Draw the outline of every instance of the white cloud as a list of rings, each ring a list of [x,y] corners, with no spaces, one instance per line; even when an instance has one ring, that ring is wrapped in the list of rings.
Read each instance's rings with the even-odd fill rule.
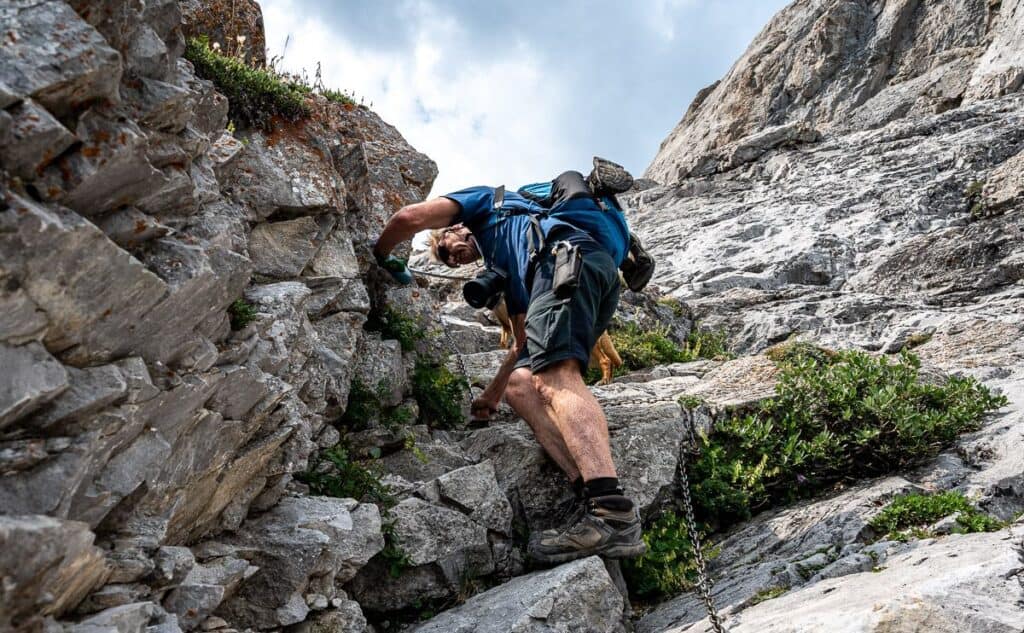
[[[372,109],[401,132],[412,145],[438,162],[440,172],[433,191],[434,195],[476,184],[517,186],[530,181],[547,179],[567,168],[575,153],[560,133],[559,122],[573,116],[570,100],[557,93],[538,56],[522,43],[503,41],[494,43],[497,48],[477,57],[466,53],[468,37],[459,22],[427,2],[408,2],[402,5],[413,34],[412,54],[398,49],[357,47],[291,0],[261,0],[270,55],[281,54],[286,36],[291,38],[280,67],[294,72],[304,68],[310,75],[319,61],[325,86],[348,90],[372,104]]]

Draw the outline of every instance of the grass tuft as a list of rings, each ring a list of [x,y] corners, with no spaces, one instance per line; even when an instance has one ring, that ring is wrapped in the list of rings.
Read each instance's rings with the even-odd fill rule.
[[[197,76],[211,81],[229,99],[229,115],[232,121],[248,127],[271,129],[271,119],[276,116],[292,122],[305,117],[311,113],[305,97],[311,93],[310,88],[293,79],[282,76],[270,68],[256,68],[248,65],[242,59],[222,54],[212,48],[205,37],[189,39],[184,56],[194,65]]]

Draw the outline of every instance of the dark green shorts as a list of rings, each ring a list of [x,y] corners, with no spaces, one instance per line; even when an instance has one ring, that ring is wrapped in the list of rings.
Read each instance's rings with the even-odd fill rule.
[[[516,368],[528,367],[535,373],[560,361],[575,359],[579,361],[581,374],[587,370],[591,351],[598,338],[607,328],[618,304],[620,285],[618,271],[612,258],[603,249],[584,252],[579,286],[572,298],[558,299],[551,290],[554,264],[553,259],[549,258],[539,264],[535,273],[525,325],[527,342],[516,363]]]

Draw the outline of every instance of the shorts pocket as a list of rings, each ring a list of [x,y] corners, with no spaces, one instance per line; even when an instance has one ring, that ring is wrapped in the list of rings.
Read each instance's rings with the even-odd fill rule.
[[[571,312],[568,299],[556,299],[552,292],[540,298],[530,309],[527,316],[526,330],[528,350],[531,358],[544,354],[568,349],[571,344]]]

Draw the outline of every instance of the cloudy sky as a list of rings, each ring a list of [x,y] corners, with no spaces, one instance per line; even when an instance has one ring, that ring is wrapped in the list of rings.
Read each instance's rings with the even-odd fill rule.
[[[319,61],[326,86],[351,91],[402,132],[412,145],[437,161],[440,172],[433,191],[434,195],[476,184],[516,186],[550,178],[569,168],[587,172],[594,154],[617,160],[639,176],[699,89],[721,77],[785,0],[565,0],[561,1],[513,0],[258,0],[263,9],[270,55],[283,55],[280,68],[312,74]]]

